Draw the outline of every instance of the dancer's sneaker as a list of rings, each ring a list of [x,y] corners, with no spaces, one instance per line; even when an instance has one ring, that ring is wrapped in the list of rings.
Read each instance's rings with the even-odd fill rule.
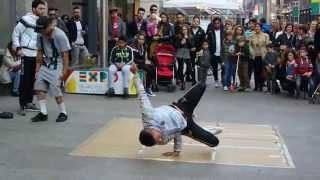
[[[66,114],[62,113],[61,112],[56,120],[57,123],[61,122],[65,122],[68,118],[68,116]]]
[[[223,129],[219,127],[215,127],[211,132],[212,134],[216,136],[217,135],[221,134],[223,131]]]
[[[41,113],[39,113],[34,117],[30,120],[33,122],[43,122],[48,120],[48,115],[46,115],[40,112]]]

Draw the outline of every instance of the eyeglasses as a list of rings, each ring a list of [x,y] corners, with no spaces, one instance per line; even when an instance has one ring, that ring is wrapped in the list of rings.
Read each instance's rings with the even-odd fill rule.
[[[159,10],[157,9],[151,9],[152,12],[157,12]]]

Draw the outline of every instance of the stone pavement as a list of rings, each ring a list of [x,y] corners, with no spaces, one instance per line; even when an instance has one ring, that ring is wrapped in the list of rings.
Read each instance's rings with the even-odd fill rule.
[[[179,162],[167,162],[144,160],[134,160],[110,158],[71,157],[69,153],[74,150],[82,143],[112,120],[119,117],[140,118],[139,112],[138,101],[134,98],[126,100],[119,98],[107,98],[103,96],[66,95],[67,108],[70,114],[70,120],[62,124],[56,124],[55,119],[58,114],[56,105],[53,100],[49,100],[49,122],[33,124],[28,120],[36,114],[32,113],[25,117],[15,116],[14,120],[0,120],[0,180],[103,180],[108,179],[113,180],[158,179],[187,180],[195,179],[200,180],[204,179],[239,180],[257,179],[270,180],[320,180],[319,164],[320,158],[320,105],[309,105],[307,101],[292,99],[282,96],[274,96],[262,93],[242,93],[230,94],[209,86],[196,112],[199,120],[207,122],[255,124],[268,124],[278,128],[287,146],[296,167],[291,169],[205,164],[198,164]],[[167,104],[182,95],[181,90],[174,93],[161,92],[152,101],[155,106]],[[0,97],[0,110],[15,111],[18,99],[10,97]]]

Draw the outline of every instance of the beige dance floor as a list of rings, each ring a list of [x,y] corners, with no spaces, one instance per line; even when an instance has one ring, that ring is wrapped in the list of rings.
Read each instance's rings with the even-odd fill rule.
[[[161,161],[169,161],[195,163],[206,163],[232,165],[283,168],[293,168],[295,167],[286,146],[277,129],[269,125],[239,124],[219,124],[218,126],[223,129],[223,133],[218,136],[220,140],[220,145],[215,149],[210,148],[187,137],[183,136],[183,149],[180,157],[166,157],[161,154],[173,150],[173,143],[166,145],[149,148],[141,146],[138,141],[138,135],[141,128],[141,122],[139,119],[119,118],[113,120],[95,134],[93,135],[75,150],[70,155],[75,156],[113,158],[137,159]],[[207,130],[217,127],[216,123],[198,123]]]

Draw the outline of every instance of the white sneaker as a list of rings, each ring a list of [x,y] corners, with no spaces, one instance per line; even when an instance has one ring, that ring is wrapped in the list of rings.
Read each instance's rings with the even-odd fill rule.
[[[214,127],[216,128],[212,130],[211,133],[216,136],[217,135],[221,134],[223,131],[223,129],[219,127]]]
[[[149,97],[154,97],[157,96],[153,93],[151,89],[148,89],[146,92]]]
[[[229,88],[226,86],[224,86],[223,90],[225,91],[229,91]]]
[[[219,82],[215,82],[215,88],[219,88],[220,86]]]

